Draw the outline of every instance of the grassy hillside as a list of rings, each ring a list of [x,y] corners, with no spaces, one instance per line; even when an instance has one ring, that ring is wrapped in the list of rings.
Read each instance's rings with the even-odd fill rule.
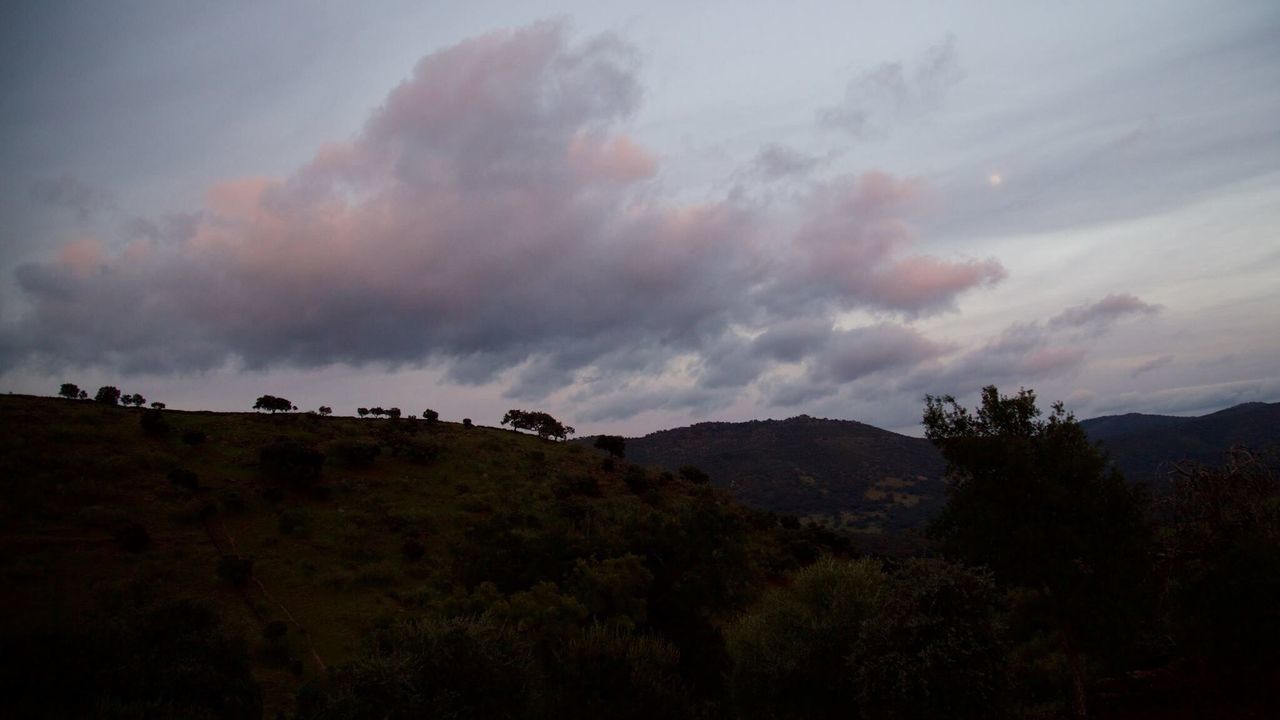
[[[449,609],[525,592],[543,582],[604,622],[618,620],[592,602],[590,579],[634,557],[648,569],[636,570],[639,611],[620,624],[667,636],[679,645],[683,627],[719,618],[757,593],[768,579],[840,542],[813,528],[782,528],[772,516],[740,508],[722,492],[606,461],[591,449],[492,428],[409,420],[365,420],[309,415],[162,411],[165,432],[143,430],[143,411],[82,401],[12,396],[0,397],[0,580],[5,586],[0,632],[11,640],[84,631],[108,609],[152,607],[166,600],[191,599],[211,608],[231,635],[246,638],[253,676],[262,686],[266,717],[293,709],[294,695],[307,681],[360,655],[369,632],[416,613],[449,614]],[[262,466],[261,449],[283,442],[325,453],[318,479]],[[688,660],[698,649],[681,646]]]
[[[922,526],[945,501],[944,462],[928,440],[904,436],[861,423],[801,416],[789,419],[732,423],[702,423],[627,440],[627,457],[637,463],[674,468],[690,464],[707,471],[715,484],[728,488],[741,502],[778,512],[823,519],[827,523],[867,533],[894,532]]]

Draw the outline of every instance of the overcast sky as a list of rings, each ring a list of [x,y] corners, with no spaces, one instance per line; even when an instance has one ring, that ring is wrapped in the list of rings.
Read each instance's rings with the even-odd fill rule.
[[[184,409],[246,410],[264,392],[345,414],[375,404],[495,425],[508,407],[546,409],[584,432],[641,433],[692,422],[811,415],[854,419],[916,435],[923,395],[951,393],[970,401],[986,383],[1063,400],[1081,417],[1128,411],[1191,414],[1280,396],[1280,3],[1151,2],[450,3],[10,2],[0,8],[0,392],[55,393],[60,383],[111,384]]]

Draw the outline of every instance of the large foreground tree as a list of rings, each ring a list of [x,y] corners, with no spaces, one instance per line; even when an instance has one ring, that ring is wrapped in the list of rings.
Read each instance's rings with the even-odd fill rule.
[[[1014,396],[1001,396],[993,385],[982,390],[981,406],[973,413],[949,397],[927,397],[923,420],[927,436],[939,448],[948,464],[948,502],[930,530],[947,556],[969,563],[989,566],[1001,582],[1034,590],[1042,595],[1071,671],[1073,708],[1078,718],[1087,716],[1088,656],[1107,654],[1133,628],[1144,607],[1151,564],[1151,541],[1145,492],[1127,484],[1060,402],[1042,419],[1033,391],[1021,390]]]

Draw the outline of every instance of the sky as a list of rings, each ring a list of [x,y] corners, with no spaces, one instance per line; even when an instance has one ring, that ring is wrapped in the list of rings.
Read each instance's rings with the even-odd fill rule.
[[[53,395],[64,381],[90,390],[107,383],[183,409],[248,410],[260,394],[284,395],[303,409],[383,406],[494,425],[512,407],[546,410],[584,433],[640,434],[694,422],[812,416],[853,419],[918,436],[923,397],[948,393],[970,403],[985,384],[1062,401],[1081,418],[1126,411],[1194,415],[1280,394],[1280,5],[1272,2],[738,2],[4,3],[0,17],[0,391]]]

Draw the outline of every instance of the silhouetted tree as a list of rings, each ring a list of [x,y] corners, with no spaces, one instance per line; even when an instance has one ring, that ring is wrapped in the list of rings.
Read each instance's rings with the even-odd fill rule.
[[[575,432],[574,428],[564,425],[549,414],[541,411],[528,411],[517,409],[507,411],[500,424],[511,425],[514,430],[531,430],[544,439],[551,438],[563,440]]]
[[[399,419],[402,414],[400,408],[393,407],[385,410],[384,412],[387,417],[394,419]]]
[[[361,407],[357,409],[357,413],[359,417],[364,418],[369,415],[369,409]]]
[[[69,399],[78,399],[82,391],[77,385],[70,383],[63,383],[60,388],[59,392],[59,396]]]
[[[462,422],[464,428],[469,428],[473,427],[472,419],[468,418],[464,418]]]
[[[439,413],[432,409],[425,409],[422,414],[423,419],[431,423],[437,422],[439,418]]]
[[[113,386],[104,386],[99,388],[94,398],[96,402],[112,405],[118,404],[121,396],[120,390]]]
[[[332,414],[332,409],[327,406],[320,406],[318,410],[318,414],[322,416],[328,416]]]
[[[122,402],[126,405],[132,405],[136,407],[141,407],[146,401],[144,397],[137,393],[122,398]]]
[[[151,408],[158,410],[162,410],[166,408],[166,404],[162,402],[152,402],[150,405]]]
[[[252,409],[259,410],[267,410],[273,414],[278,411],[288,411],[292,408],[296,409],[288,399],[268,395],[258,397]]]
[[[1015,396],[1001,396],[994,386],[983,388],[981,405],[974,414],[949,397],[927,396],[923,419],[927,437],[934,442],[948,463],[948,501],[930,529],[946,556],[993,569],[998,580],[1043,594],[1062,643],[1072,676],[1074,712],[1080,717],[1087,716],[1087,667],[1084,654],[1113,642],[1139,624],[1151,569],[1151,535],[1146,520],[1146,494],[1128,485],[1091,442],[1074,417],[1058,402],[1047,419],[1041,419],[1033,391],[1022,390]]]
[[[83,390],[79,390],[78,399],[83,400],[87,400],[88,396],[87,391]]]
[[[614,435],[599,435],[594,442],[594,447],[608,452],[611,456],[619,458],[625,457],[625,437]]]

